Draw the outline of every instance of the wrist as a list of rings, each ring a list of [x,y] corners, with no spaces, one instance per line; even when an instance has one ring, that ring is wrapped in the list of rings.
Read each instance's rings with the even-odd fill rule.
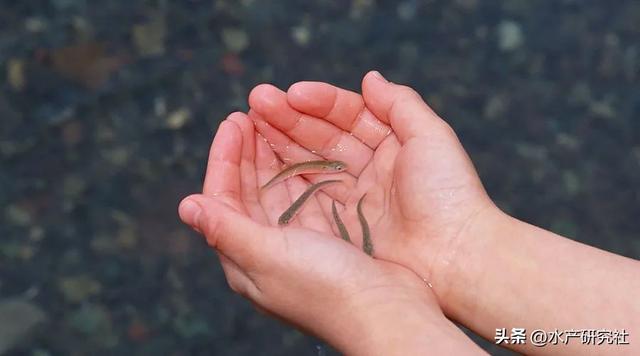
[[[435,277],[433,281],[434,291],[438,297],[439,303],[445,314],[457,320],[460,314],[474,314],[481,296],[486,292],[484,288],[489,268],[495,261],[497,252],[504,248],[504,239],[511,237],[511,232],[517,229],[521,222],[506,214],[491,203],[474,215],[450,244],[448,250],[442,253],[438,264],[434,265],[431,275]]]
[[[461,323],[488,339],[494,338],[496,329],[516,327],[528,330],[566,330],[578,328],[616,329],[635,330],[633,316],[638,309],[634,295],[633,276],[637,274],[637,265],[632,261],[562,237],[516,219],[496,209],[483,215],[467,232],[455,258],[446,276],[450,282],[442,294],[437,290],[441,306],[447,316]],[[559,349],[547,347],[550,352],[573,354],[586,351],[584,345],[575,344]],[[512,346],[517,352],[530,352],[538,349],[531,344]],[[604,305],[615,305],[619,308],[603,309]],[[632,292],[620,293],[616,292],[625,289]]]
[[[433,295],[425,284],[419,281],[420,288],[425,289],[414,296],[414,290],[406,290],[383,297],[379,296],[361,298],[351,309],[350,325],[353,333],[334,344],[340,351],[350,355],[406,355],[431,353],[436,354],[479,354],[483,351],[474,343],[441,312]]]

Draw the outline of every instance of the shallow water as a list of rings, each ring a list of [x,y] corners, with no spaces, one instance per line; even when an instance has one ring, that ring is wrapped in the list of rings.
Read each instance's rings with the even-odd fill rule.
[[[640,258],[640,190],[640,93],[637,84],[640,79],[640,6],[634,1],[605,2],[547,1],[326,1],[311,3],[288,1],[162,1],[138,2],[120,0],[97,3],[82,0],[18,1],[0,0],[0,287],[0,299],[19,298],[46,314],[45,332],[34,331],[17,346],[16,353],[31,355],[85,354],[250,355],[289,355],[325,353],[316,341],[259,314],[229,290],[214,254],[176,218],[176,205],[183,196],[200,189],[208,148],[218,123],[232,110],[246,110],[246,95],[255,84],[269,81],[284,89],[297,80],[322,80],[357,90],[364,72],[377,68],[391,81],[411,85],[455,128],[490,193],[502,208],[522,219],[589,244],[635,258]],[[0,324],[21,322],[0,317]]]

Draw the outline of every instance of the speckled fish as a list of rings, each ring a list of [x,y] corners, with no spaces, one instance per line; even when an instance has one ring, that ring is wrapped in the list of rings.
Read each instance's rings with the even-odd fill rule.
[[[336,173],[341,172],[347,169],[346,163],[339,161],[332,161],[316,160],[314,161],[310,161],[293,164],[280,172],[259,189],[262,191],[286,179],[297,175],[304,174],[331,173]]]
[[[279,225],[285,225],[289,223],[291,219],[295,216],[304,204],[317,190],[324,186],[329,184],[341,182],[341,180],[325,180],[312,185],[298,198],[294,201],[290,207],[279,217],[278,222]]]
[[[332,203],[332,212],[334,220],[337,226],[341,236],[343,240],[348,241],[346,242],[351,242],[349,234],[344,224],[339,215],[336,207],[335,200],[333,200]]]
[[[371,239],[370,233],[370,229],[366,219],[362,211],[362,204],[366,194],[364,194],[360,199],[357,204],[357,212],[361,227],[362,231],[363,239],[363,251],[369,255],[373,257],[373,245]]]

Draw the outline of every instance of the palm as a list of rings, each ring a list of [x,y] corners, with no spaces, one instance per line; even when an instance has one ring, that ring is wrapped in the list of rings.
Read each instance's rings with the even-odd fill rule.
[[[370,258],[342,240],[332,237],[330,222],[323,215],[324,199],[330,199],[325,193],[313,198],[290,226],[284,229],[275,226],[280,213],[292,203],[290,197],[298,195],[308,184],[299,176],[259,194],[258,188],[280,170],[281,164],[269,144],[256,134],[253,123],[243,114],[234,112],[221,125],[212,145],[202,195],[195,195],[186,199],[197,201],[202,208],[201,218],[188,218],[185,208],[181,203],[181,218],[204,234],[209,242],[220,254],[223,270],[232,289],[248,297],[265,311],[272,312],[294,323],[307,325],[309,320],[316,320],[314,313],[326,305],[339,305],[351,300],[362,300],[377,304],[383,301],[385,305],[394,298],[406,299],[407,295],[418,295],[420,303],[436,311],[438,307],[433,294],[410,271],[395,264]]]
[[[410,270],[384,260],[401,263],[422,274],[411,262],[428,256],[414,256],[412,249],[425,239],[447,241],[448,233],[444,226],[462,226],[468,204],[460,204],[482,195],[483,191],[466,157],[450,131],[433,128],[431,137],[412,140],[410,123],[392,126],[375,102],[364,109],[359,95],[334,88],[301,101],[293,96],[291,106],[286,95],[272,87],[260,86],[250,96],[250,120],[242,113],[231,114],[220,126],[211,148],[202,194],[196,194],[184,199],[180,206],[181,219],[205,235],[209,244],[219,252],[224,271],[231,288],[255,302],[257,306],[321,335],[323,326],[345,325],[357,315],[366,315],[359,323],[368,324],[375,308],[387,316],[390,305],[424,305],[428,318],[441,313],[433,294]],[[355,243],[360,244],[360,235],[354,205],[366,192],[365,215],[372,229],[376,260],[336,237],[330,206],[334,199],[347,208],[341,211]],[[263,192],[258,189],[282,169],[283,163],[325,158],[346,161],[349,171],[330,176],[314,175],[292,178]],[[332,186],[313,196],[287,228],[276,227],[279,216],[312,182],[340,177],[344,184]],[[328,304],[336,307],[335,313],[326,313]],[[435,244],[428,244],[426,251],[432,251]],[[334,102],[326,94],[333,94]]]
[[[313,95],[294,93],[294,99],[272,87],[259,87],[250,98],[253,111],[249,116],[253,118],[259,131],[271,145],[281,160],[294,162],[312,159],[337,159],[345,161],[350,167],[349,172],[336,175],[308,175],[303,178],[313,182],[340,177],[345,184],[324,190],[305,208],[295,222],[298,226],[337,235],[331,212],[331,200],[337,200],[346,206],[341,215],[354,243],[361,245],[361,231],[355,208],[357,201],[366,193],[364,213],[370,225],[374,244],[375,256],[400,262],[414,268],[413,261],[420,258],[430,260],[449,246],[475,212],[489,201],[471,164],[454,134],[445,123],[433,122],[428,135],[400,140],[385,122],[378,119],[360,104],[359,112],[357,101],[363,102],[357,94],[316,83],[316,88],[308,85],[306,90],[316,91]],[[271,195],[278,195],[280,213],[310,184],[296,177]],[[416,256],[415,251],[426,243],[429,247],[424,255]],[[339,93],[325,95],[329,88]]]
[[[360,176],[358,180],[359,191],[368,191],[368,215],[377,244],[378,250],[382,255],[389,255],[388,250],[396,250],[412,242],[411,238],[418,233],[434,239],[443,239],[455,232],[456,224],[450,224],[455,221],[463,222],[470,212],[466,204],[476,199],[478,194],[484,194],[472,171],[465,170],[466,162],[456,162],[456,156],[448,153],[453,149],[445,139],[442,146],[434,146],[417,139],[400,146],[395,135],[390,135],[376,150],[370,162]],[[353,230],[357,231],[359,222],[353,217],[349,222]],[[347,205],[353,206],[360,196],[350,196]]]

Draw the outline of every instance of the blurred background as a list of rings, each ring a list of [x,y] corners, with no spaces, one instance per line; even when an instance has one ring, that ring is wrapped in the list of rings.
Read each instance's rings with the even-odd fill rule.
[[[412,85],[456,129],[490,193],[502,208],[522,219],[580,241],[632,258],[640,258],[640,15],[640,1],[519,0],[491,1],[468,0],[440,1],[323,0],[314,2],[245,0],[241,1],[182,0],[177,1],[0,0],[0,355],[319,355],[333,352],[319,341],[257,313],[248,302],[230,292],[215,255],[204,242],[177,220],[176,207],[182,196],[200,190],[208,148],[218,124],[230,111],[247,109],[246,95],[257,83],[270,82],[284,89],[298,80],[323,80],[358,91],[364,72],[376,68],[392,81]]]

